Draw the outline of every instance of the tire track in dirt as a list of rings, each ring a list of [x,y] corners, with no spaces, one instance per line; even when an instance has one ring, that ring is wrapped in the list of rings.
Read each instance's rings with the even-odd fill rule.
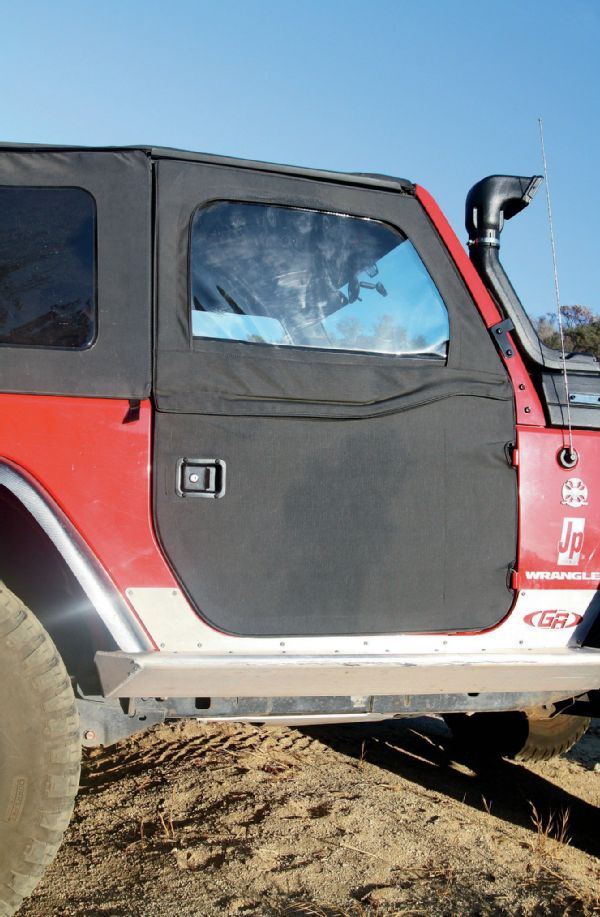
[[[145,733],[130,740],[132,748],[123,749],[124,743],[105,749],[101,747],[84,753],[82,784],[84,790],[95,788],[154,769],[162,771],[184,760],[187,765],[212,763],[216,759],[232,758],[239,762],[251,763],[255,759],[262,759],[274,768],[289,766],[300,763],[299,754],[306,755],[310,749],[314,754],[322,750],[317,740],[310,736],[285,729],[270,728],[266,733],[258,727],[239,724],[206,724],[194,723],[190,735],[185,723],[175,731],[156,734],[150,743]]]
[[[583,848],[597,836],[600,777],[591,770],[600,748],[600,736],[591,732],[575,753],[530,767],[505,763],[482,773],[454,754],[446,729],[438,719],[369,725],[322,727],[302,730],[250,725],[191,722],[160,726],[108,749],[87,752],[83,788],[65,844],[35,896],[21,911],[19,917],[231,917],[235,915],[341,917],[458,917],[593,917],[600,912],[598,860]],[[573,807],[567,822],[571,845],[554,841],[547,817],[569,799]],[[528,799],[535,800],[541,821],[535,828]]]

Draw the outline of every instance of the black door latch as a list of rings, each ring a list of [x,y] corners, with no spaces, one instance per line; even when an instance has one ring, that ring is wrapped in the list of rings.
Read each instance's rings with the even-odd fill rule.
[[[212,498],[218,498],[223,496],[225,492],[226,467],[224,461],[212,459],[183,458],[177,462],[176,488],[178,495],[183,497],[194,496]]]

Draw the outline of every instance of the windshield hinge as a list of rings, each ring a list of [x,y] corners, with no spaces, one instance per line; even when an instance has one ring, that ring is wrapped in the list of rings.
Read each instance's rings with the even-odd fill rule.
[[[492,326],[488,329],[493,338],[495,343],[499,350],[504,356],[507,359],[511,358],[514,354],[513,344],[509,340],[507,336],[509,332],[513,331],[515,327],[510,317]]]

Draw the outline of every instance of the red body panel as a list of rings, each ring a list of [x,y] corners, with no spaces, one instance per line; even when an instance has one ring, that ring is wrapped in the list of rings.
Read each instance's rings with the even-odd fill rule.
[[[142,402],[139,421],[123,424],[129,406],[127,401],[96,399],[2,394],[0,398],[1,435],[0,458],[6,458],[30,474],[61,508],[101,563],[121,593],[133,585],[173,587],[177,585],[154,536],[151,515],[151,406],[149,401]]]
[[[468,257],[463,247],[437,204],[426,190],[417,185],[416,190],[417,196],[440,235],[469,290],[485,323],[488,328],[502,320],[500,313]],[[540,401],[518,350],[514,347],[512,357],[508,359],[502,358],[512,381],[515,398],[517,420],[519,424],[544,427],[545,423],[544,413]]]
[[[519,495],[519,542],[516,574],[513,584],[515,589],[596,588],[600,582],[600,503],[600,431],[575,431],[574,444],[580,456],[579,464],[570,471],[562,468],[557,461],[557,452],[568,443],[565,431],[558,428],[546,428],[542,406],[519,353],[515,348],[514,356],[504,362],[513,384],[517,414]],[[491,326],[501,319],[496,306],[442,212],[427,191],[417,185],[417,196],[437,229],[468,287],[487,326]],[[574,507],[561,503],[563,483],[572,479],[583,480],[589,492],[587,506]],[[559,564],[559,547],[564,538],[570,541],[566,555]],[[527,577],[527,573],[548,574],[542,578]],[[578,541],[584,541],[580,551],[571,549],[579,547]],[[570,524],[564,520],[580,520]]]
[[[562,469],[557,460],[557,453],[564,444],[564,433],[559,429],[534,430],[518,427],[518,463],[520,519],[516,589],[542,589],[596,589],[600,583],[600,431],[574,431],[574,445],[579,455],[579,462],[573,470]],[[582,481],[588,494],[580,487],[568,484],[573,481]],[[567,483],[567,503],[563,501],[563,487]],[[535,574],[546,574],[538,579]]]

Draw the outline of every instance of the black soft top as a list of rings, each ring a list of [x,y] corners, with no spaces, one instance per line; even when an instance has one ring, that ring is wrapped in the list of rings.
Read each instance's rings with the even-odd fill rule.
[[[138,151],[144,153],[152,160],[170,159],[251,169],[255,171],[270,172],[344,184],[348,184],[399,191],[405,193],[414,194],[414,184],[407,179],[375,173],[347,173],[259,161],[170,148],[141,145],[96,147],[89,146],[36,144],[22,143],[0,142],[0,152],[93,152],[118,153],[126,151]]]

